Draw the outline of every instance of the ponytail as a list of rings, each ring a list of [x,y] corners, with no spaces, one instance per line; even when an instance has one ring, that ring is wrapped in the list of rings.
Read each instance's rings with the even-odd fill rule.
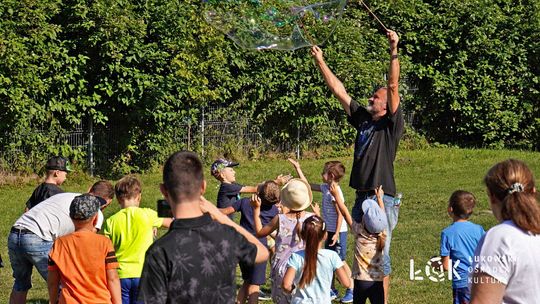
[[[534,234],[540,234],[540,207],[537,202],[535,195],[531,193],[520,192],[516,192],[507,195],[503,200],[502,205],[501,214],[503,219],[510,219],[520,228],[525,231],[529,231]]]
[[[325,223],[322,218],[316,215],[313,215],[305,220],[302,227],[301,234],[305,247],[305,260],[301,278],[298,284],[298,288],[302,289],[313,281],[316,276],[316,272],[319,246],[320,248],[320,243],[324,238],[326,231]]]
[[[516,226],[525,231],[535,234],[540,234],[540,207],[537,200],[534,179],[532,173],[525,163],[518,160],[510,159],[499,163],[492,167],[485,176],[484,181],[488,189],[490,196],[496,199],[491,204],[501,204],[501,216],[503,220],[512,220]]]

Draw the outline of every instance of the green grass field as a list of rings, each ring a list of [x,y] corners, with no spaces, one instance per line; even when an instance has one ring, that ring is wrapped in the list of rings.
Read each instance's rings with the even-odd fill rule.
[[[439,236],[442,229],[451,223],[446,213],[447,199],[455,189],[464,189],[474,193],[479,201],[471,220],[484,226],[486,230],[497,223],[490,212],[482,179],[489,167],[499,161],[509,158],[523,159],[536,173],[540,172],[540,153],[502,150],[496,151],[434,148],[420,151],[400,151],[395,163],[397,190],[403,193],[403,197],[398,226],[394,232],[391,250],[393,273],[391,278],[390,303],[447,303],[451,301],[451,285],[450,281],[438,282],[430,281],[424,273],[426,262],[433,256],[438,254]],[[7,236],[12,225],[22,212],[26,201],[36,184],[5,186],[0,191],[0,213],[2,217],[0,225],[0,252],[6,268],[0,268],[0,303],[7,303],[13,283],[7,249]],[[280,173],[294,173],[293,169],[286,160],[244,162],[237,169],[237,181],[245,185],[252,184],[274,177]],[[155,208],[155,201],[161,197],[158,187],[161,177],[159,173],[142,175],[143,185],[143,199],[142,206]],[[34,270],[33,285],[28,298],[30,303],[46,303],[47,295],[46,284]],[[326,159],[301,161],[304,172],[311,182],[320,182],[320,172]],[[67,191],[84,192],[92,182],[89,178],[79,176],[69,179],[63,187]],[[206,172],[206,177],[209,184],[206,197],[211,201],[215,201],[218,183]],[[354,192],[348,186],[348,172],[341,184],[349,207],[354,200]],[[410,258],[415,261],[415,270],[422,270],[424,281],[409,280]],[[120,208],[115,201],[105,212],[105,216],[111,215]],[[352,246],[353,238],[349,234],[348,245],[348,262],[352,262]],[[351,168],[352,157],[339,158],[345,165],[347,169]],[[315,195],[315,201],[320,201],[320,195]]]

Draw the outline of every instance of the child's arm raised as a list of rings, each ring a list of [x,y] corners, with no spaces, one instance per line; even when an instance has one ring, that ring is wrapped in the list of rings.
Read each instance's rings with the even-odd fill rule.
[[[310,185],[312,191],[316,191],[320,192],[321,190],[320,186],[319,184],[315,184],[309,183],[302,170],[301,169],[299,162],[291,158],[288,158],[288,161],[292,164],[296,171],[299,176],[300,179],[304,181]]]
[[[255,227],[254,227],[257,237],[265,237],[269,235],[278,228],[278,216],[276,215],[266,226],[262,227],[262,222],[260,218],[260,210],[261,202],[258,196],[254,194],[251,198],[251,205],[253,208],[253,217]]]
[[[343,216],[347,224],[352,228],[353,221],[351,216],[345,204],[341,195],[340,195],[338,183],[332,182],[330,185],[330,193],[334,196],[336,205],[340,212]],[[336,230],[339,229],[338,227]]]
[[[107,287],[109,291],[111,296],[112,304],[121,304],[122,302],[121,291],[120,280],[116,269],[107,269],[106,271],[107,283]]]
[[[385,210],[384,201],[383,202],[384,191],[382,187],[382,185],[378,186],[380,187],[375,188],[375,192],[377,200],[378,205],[379,205],[382,210]]]
[[[257,252],[256,257],[254,263],[259,263],[264,262],[268,259],[269,255],[268,251],[266,246],[262,245],[258,239],[245,229],[234,222],[228,217],[219,211],[217,207],[211,203],[201,196],[201,210],[210,214],[214,220],[218,221],[219,223],[233,227],[236,231],[246,238],[250,243],[254,244],[257,248]]]

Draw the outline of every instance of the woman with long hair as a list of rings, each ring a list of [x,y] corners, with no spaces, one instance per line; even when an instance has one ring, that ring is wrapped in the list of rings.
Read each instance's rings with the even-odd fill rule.
[[[500,223],[488,231],[481,240],[476,250],[473,262],[472,291],[472,304],[487,303],[540,303],[540,264],[538,260],[540,253],[540,207],[537,200],[534,177],[531,171],[523,161],[509,159],[493,166],[487,173],[484,179],[487,189],[487,193],[493,214]]]

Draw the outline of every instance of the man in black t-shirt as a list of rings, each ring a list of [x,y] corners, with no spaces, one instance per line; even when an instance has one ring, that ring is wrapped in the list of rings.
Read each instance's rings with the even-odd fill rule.
[[[49,159],[45,167],[47,171],[46,172],[46,177],[45,181],[38,186],[33,192],[31,196],[27,202],[25,211],[27,211],[46,199],[57,194],[65,192],[58,186],[63,184],[67,177],[67,173],[72,171],[69,162],[66,158],[59,156],[54,156]]]
[[[398,84],[400,69],[397,48],[399,37],[394,31],[387,31],[390,50],[390,61],[387,87],[378,88],[369,99],[367,107],[362,107],[348,95],[342,83],[333,73],[326,64],[323,58],[322,50],[316,46],[312,47],[312,54],[320,71],[333,94],[340,102],[348,116],[348,120],[357,130],[355,145],[354,158],[349,185],[356,190],[356,200],[352,212],[352,216],[355,221],[360,222],[362,217],[362,203],[365,199],[374,197],[376,188],[382,184],[385,194],[383,199],[385,203],[385,209],[388,219],[387,237],[384,249],[383,263],[385,298],[387,302],[388,296],[389,275],[391,271],[389,253],[392,231],[397,223],[399,208],[399,198],[394,198],[396,191],[393,165],[399,142],[404,132],[404,120],[398,93]]]
[[[202,304],[213,303],[234,304],[236,295],[236,267],[240,261],[249,266],[267,261],[269,255],[266,247],[259,242],[256,237],[221,213],[214,205],[203,198],[206,186],[203,174],[202,164],[195,153],[184,151],[173,153],[166,162],[163,169],[163,182],[160,189],[166,200],[170,203],[174,218],[168,232],[158,240],[147,250],[139,287],[139,300],[143,303],[177,303]]]

